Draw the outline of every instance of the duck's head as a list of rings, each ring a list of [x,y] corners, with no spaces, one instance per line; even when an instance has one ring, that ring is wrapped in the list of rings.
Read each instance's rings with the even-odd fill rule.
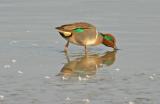
[[[115,37],[111,34],[109,33],[107,33],[103,34],[105,33],[101,33],[99,34],[103,37],[102,44],[104,44],[106,46],[113,48],[115,50],[117,50],[116,41]]]

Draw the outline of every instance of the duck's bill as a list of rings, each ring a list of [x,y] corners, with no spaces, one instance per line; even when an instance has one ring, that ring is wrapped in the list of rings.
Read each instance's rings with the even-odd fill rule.
[[[116,47],[116,48],[113,49],[116,51],[120,50],[120,49]]]
[[[116,45],[114,48],[115,51],[120,50]]]

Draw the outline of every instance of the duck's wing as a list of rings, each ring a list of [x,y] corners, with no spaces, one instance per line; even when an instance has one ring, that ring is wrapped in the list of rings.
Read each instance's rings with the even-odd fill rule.
[[[75,22],[77,23],[67,24],[63,25],[59,27],[56,27],[56,28],[58,31],[62,36],[62,37],[66,38],[67,37],[71,37],[73,32],[82,32],[86,29],[97,28],[93,25],[85,22]]]
[[[96,27],[91,24],[84,22],[75,22],[77,23],[67,24],[63,25],[59,27],[56,27],[56,29],[63,31],[72,32],[70,31],[77,29],[78,28],[87,29],[94,28]]]

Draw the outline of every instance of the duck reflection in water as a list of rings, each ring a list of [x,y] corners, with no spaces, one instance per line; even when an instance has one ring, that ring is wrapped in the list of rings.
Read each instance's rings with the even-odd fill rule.
[[[115,62],[116,58],[116,51],[107,51],[105,54],[100,56],[100,55],[95,54],[91,55],[87,55],[87,54],[81,57],[77,58],[73,60],[70,60],[69,56],[68,58],[68,54],[66,54],[66,57],[68,61],[69,62],[65,64],[62,68],[59,74],[58,75],[62,76],[63,79],[76,78],[80,79],[79,80],[88,78],[96,74],[97,70],[102,67],[103,67],[103,65],[109,66],[113,64]]]

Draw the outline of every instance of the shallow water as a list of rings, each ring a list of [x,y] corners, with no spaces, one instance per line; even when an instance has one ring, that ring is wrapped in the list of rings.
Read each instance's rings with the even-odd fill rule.
[[[122,0],[124,1],[116,0],[68,0],[70,1],[50,0],[1,0],[0,3],[0,104],[79,104],[159,104],[160,88],[159,90],[160,80],[160,54],[159,56],[160,50],[160,13],[159,0]],[[76,21],[86,21],[96,25],[98,30],[102,32],[109,32],[114,34],[118,41],[117,45],[120,50],[116,52],[112,52],[111,49],[102,45],[89,48],[89,56],[84,56],[83,47],[72,45],[70,45],[68,54],[66,55],[62,52],[65,42],[65,40],[60,37],[54,28],[55,27],[67,23],[74,22]]]

